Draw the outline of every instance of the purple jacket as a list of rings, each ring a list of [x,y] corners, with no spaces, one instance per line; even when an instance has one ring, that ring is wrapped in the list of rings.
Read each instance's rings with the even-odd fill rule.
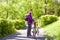
[[[28,24],[32,24],[34,20],[33,19],[31,13],[29,13],[26,18],[28,23]]]

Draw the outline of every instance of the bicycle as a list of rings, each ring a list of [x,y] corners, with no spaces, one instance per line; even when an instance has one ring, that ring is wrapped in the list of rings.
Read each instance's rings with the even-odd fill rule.
[[[39,28],[37,22],[34,22],[34,27],[32,33],[33,33],[33,37],[35,37],[37,33],[38,36],[39,34]]]

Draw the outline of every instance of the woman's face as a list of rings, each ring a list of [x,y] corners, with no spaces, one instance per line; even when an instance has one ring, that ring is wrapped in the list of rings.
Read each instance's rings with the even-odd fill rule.
[[[32,11],[29,11],[29,14],[32,14]]]
[[[32,9],[28,10],[31,12],[32,12]]]
[[[32,9],[30,9],[28,13],[29,14],[33,15],[32,14]]]

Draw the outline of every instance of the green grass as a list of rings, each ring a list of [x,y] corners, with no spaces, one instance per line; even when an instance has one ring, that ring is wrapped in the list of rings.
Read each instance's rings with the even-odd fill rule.
[[[50,36],[51,37],[55,37],[55,40],[60,40],[60,18],[59,16],[59,20],[49,25],[45,26],[45,29],[44,27],[46,35]]]

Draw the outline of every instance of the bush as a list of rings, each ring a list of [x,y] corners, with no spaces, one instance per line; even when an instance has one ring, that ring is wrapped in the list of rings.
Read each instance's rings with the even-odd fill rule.
[[[44,26],[52,23],[53,22],[57,21],[58,19],[58,17],[54,15],[43,15],[45,16],[41,16],[39,20],[39,22],[40,26]]]
[[[6,19],[2,19],[0,22],[0,37],[3,37],[13,33],[17,31],[15,29],[12,22]]]
[[[16,20],[14,24],[14,25],[17,30],[22,29],[25,27],[25,21],[23,20]]]
[[[0,28],[0,37],[1,35],[1,26]]]
[[[54,38],[54,40],[60,40],[60,18],[59,20],[49,25],[45,26],[44,30],[46,35]],[[47,38],[48,38],[48,37],[47,36]]]

